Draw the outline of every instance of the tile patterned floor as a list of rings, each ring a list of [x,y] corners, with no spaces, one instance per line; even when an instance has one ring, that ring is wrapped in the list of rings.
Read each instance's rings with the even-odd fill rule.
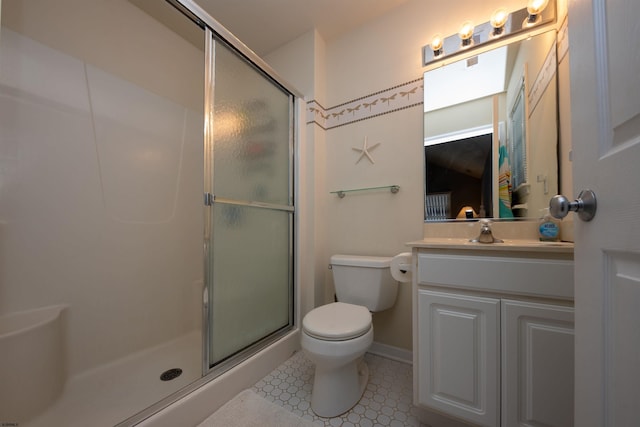
[[[314,371],[312,362],[307,359],[301,350],[252,387],[257,394],[303,418],[311,421],[318,426],[368,427],[387,426],[395,427],[414,426],[427,426],[419,422],[416,409],[412,404],[412,369],[410,365],[366,353],[365,358],[369,368],[369,382],[362,398],[354,408],[339,417],[329,418],[318,417],[310,408],[310,401]]]

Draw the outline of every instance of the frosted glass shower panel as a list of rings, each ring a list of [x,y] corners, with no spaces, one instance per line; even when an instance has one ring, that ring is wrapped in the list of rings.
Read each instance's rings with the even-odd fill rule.
[[[208,236],[206,276],[209,296],[208,315],[208,368],[221,371],[292,327],[293,253],[293,143],[293,96],[279,84],[267,76],[242,55],[215,37],[209,49],[213,66],[213,89],[208,105],[211,110],[205,154],[211,167],[205,185],[206,191],[214,194],[207,226]]]
[[[285,205],[291,204],[290,193],[290,169],[289,165],[290,147],[290,98],[288,93],[223,44],[216,42],[215,55],[214,112],[213,129],[215,145],[214,166],[214,194],[220,197],[238,200],[255,201]]]
[[[213,286],[210,292],[212,312],[211,320],[210,363],[215,364],[251,345],[265,336],[288,326],[290,317],[290,286],[292,269],[290,263],[291,213],[277,210],[270,210],[227,204],[215,204],[213,214],[214,220],[213,227],[216,237],[213,242]]]

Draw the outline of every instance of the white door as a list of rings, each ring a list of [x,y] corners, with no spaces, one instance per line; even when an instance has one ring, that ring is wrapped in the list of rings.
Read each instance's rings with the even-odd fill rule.
[[[571,97],[573,144],[574,194],[585,188],[594,189],[599,207],[592,222],[575,221],[575,276],[576,332],[575,425],[580,427],[595,426],[640,426],[640,23],[640,0],[571,0],[569,4],[569,38],[571,58]]]

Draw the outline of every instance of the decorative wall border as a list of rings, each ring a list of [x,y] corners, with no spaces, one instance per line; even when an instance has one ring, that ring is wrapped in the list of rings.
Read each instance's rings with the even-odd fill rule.
[[[568,17],[565,17],[563,23],[558,31],[557,40],[558,59],[558,63],[561,63],[568,51],[569,46],[568,39]]]
[[[365,120],[382,115],[423,104],[423,81],[422,77],[397,86],[326,109],[315,100],[307,102],[307,124],[314,123],[326,130]]]

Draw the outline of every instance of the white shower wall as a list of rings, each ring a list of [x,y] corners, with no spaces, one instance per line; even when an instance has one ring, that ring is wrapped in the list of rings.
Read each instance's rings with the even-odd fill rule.
[[[67,363],[70,376],[131,353],[172,339],[200,328],[203,267],[202,150],[203,118],[197,102],[183,102],[166,94],[177,92],[175,87],[153,93],[138,79],[132,81],[3,27],[0,42],[0,314],[62,303],[69,304],[67,332]],[[203,54],[192,45],[184,43],[194,56]]]

